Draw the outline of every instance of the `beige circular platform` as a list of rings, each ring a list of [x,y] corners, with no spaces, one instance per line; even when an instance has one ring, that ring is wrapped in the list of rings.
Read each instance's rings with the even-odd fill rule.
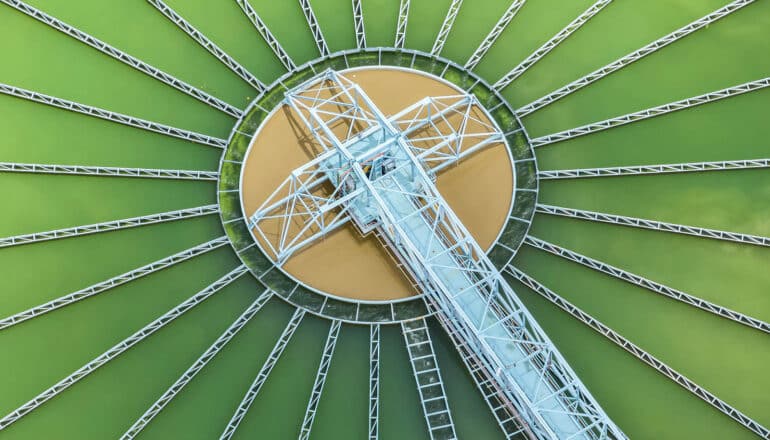
[[[406,275],[399,270],[391,256],[372,235],[363,238],[353,225],[348,225],[330,234],[324,239],[298,252],[284,264],[283,269],[299,281],[328,294],[352,299],[372,301],[397,300],[417,294]],[[510,157],[504,143],[499,143],[488,147],[438,174],[437,187],[446,200],[483,249],[491,247],[505,224],[512,200],[513,186],[513,173]],[[312,138],[287,105],[272,113],[259,129],[246,156],[241,177],[241,191],[242,203],[246,213],[253,213],[289,175],[290,171],[310,161],[318,149]],[[380,109],[389,116],[426,97],[457,95],[462,91],[437,78],[419,72],[393,68],[376,67],[355,69],[343,72],[347,78],[357,83]],[[491,120],[482,109],[475,109],[477,118],[486,121]]]

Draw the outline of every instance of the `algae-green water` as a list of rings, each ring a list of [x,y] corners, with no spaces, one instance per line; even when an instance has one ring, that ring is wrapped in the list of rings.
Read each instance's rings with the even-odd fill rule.
[[[692,308],[525,246],[514,264],[758,422],[770,426],[770,336]],[[239,264],[230,247],[225,247],[0,332],[0,413],[7,414]],[[119,437],[260,293],[257,283],[247,275],[0,433],[2,439],[105,439]],[[770,2],[759,1],[522,120],[534,137],[768,76],[770,61]],[[235,120],[3,4],[0,9],[0,82],[219,137],[227,136]],[[540,215],[534,219],[531,234],[765,321],[770,320],[770,251],[766,248]],[[609,415],[633,439],[756,439],[744,428],[514,281],[513,286]],[[551,169],[763,158],[770,157],[769,90],[764,90],[537,149],[539,168]],[[540,201],[544,203],[770,236],[770,170],[754,170],[541,182]],[[81,237],[0,249],[0,317],[12,314],[222,235],[219,217],[211,216]],[[216,170],[219,150],[0,95],[0,162],[16,162]],[[0,173],[0,237],[216,203],[215,183],[106,177]],[[242,109],[257,92],[144,1],[30,0],[32,5]],[[522,106],[728,3],[724,0],[615,1],[502,92],[514,107]],[[214,438],[220,434],[290,317],[294,307],[274,298],[144,430],[141,438]],[[307,315],[236,434],[238,438],[285,439],[297,437],[330,322]],[[368,395],[368,328],[344,324],[310,438],[359,440],[367,437]],[[286,71],[233,0],[167,0],[168,4],[267,84]],[[594,2],[590,0],[528,0],[475,71],[493,83]],[[382,328],[381,439],[429,439],[400,330],[391,326]],[[435,324],[432,329],[458,435],[467,440],[504,438],[448,340]],[[297,64],[320,56],[297,1],[250,0],[255,9]],[[508,0],[466,0],[441,54],[463,65],[509,5]],[[350,0],[311,0],[332,52],[356,46]],[[413,0],[405,47],[429,51],[451,1]],[[393,45],[399,0],[364,0],[363,10],[369,46]]]

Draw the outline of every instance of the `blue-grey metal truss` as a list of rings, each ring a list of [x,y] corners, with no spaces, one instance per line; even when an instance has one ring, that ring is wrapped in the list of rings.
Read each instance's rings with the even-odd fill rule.
[[[331,324],[318,369],[299,434],[299,440],[309,440],[313,424],[331,363],[332,358],[338,338],[341,325],[341,321],[337,320],[333,320]]]
[[[362,0],[352,0],[354,25],[354,28],[356,39],[357,48],[362,49],[367,47],[366,39],[365,24],[362,5]]]
[[[209,171],[162,169],[136,168],[94,166],[47,164],[18,163],[0,162],[0,172],[30,173],[49,174],[76,175],[111,177],[129,177],[186,180],[203,180],[214,181],[218,179],[219,175],[218,171]]]
[[[447,13],[438,34],[430,54],[434,56],[439,56],[447,40],[449,34],[453,26],[463,2],[463,0],[452,0]]]
[[[394,47],[397,49],[402,49],[404,48],[410,8],[410,0],[400,0],[399,11]]]
[[[368,423],[368,440],[378,440],[379,436],[379,408],[380,386],[380,324],[372,324],[370,327],[369,350],[369,400]]]
[[[632,175],[647,175],[713,171],[720,171],[765,168],[770,167],[770,157],[760,159],[737,160],[727,161],[696,162],[669,164],[641,165],[614,167],[551,170],[539,171],[538,178],[543,180],[556,179],[566,179],[621,176]]]
[[[290,71],[296,69],[296,66],[294,62],[280,43],[274,36],[255,10],[254,10],[248,0],[235,0],[242,10],[246,15],[263,38],[268,44],[285,68]]]
[[[330,52],[328,45],[324,37],[323,33],[313,9],[310,0],[299,0],[300,6],[321,56],[328,56]]]
[[[473,70],[483,58],[502,33],[513,19],[527,0],[513,0],[511,4],[479,46],[474,52],[466,63],[464,69]]]

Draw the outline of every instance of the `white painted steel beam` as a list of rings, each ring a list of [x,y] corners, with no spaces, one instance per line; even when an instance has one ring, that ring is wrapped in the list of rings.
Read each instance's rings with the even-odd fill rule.
[[[526,236],[524,243],[533,247],[574,262],[648,290],[684,303],[724,318],[728,319],[770,334],[770,324],[763,321],[710,302],[648,279],[638,275],[562,247],[532,236]]]
[[[0,0],[9,6],[79,41],[88,45],[101,52],[184,93],[202,102],[235,118],[240,118],[242,111],[209,94],[126,53],[43,12],[19,0]]]
[[[539,61],[597,14],[606,6],[610,4],[613,0],[598,0],[590,7],[553,37],[536,50],[524,60],[493,85],[493,89],[499,91],[511,84],[516,79],[520,76],[527,70]]]
[[[399,13],[397,24],[396,36],[394,46],[397,49],[404,49],[407,28],[410,8],[410,0],[400,0]]]
[[[248,0],[235,0],[240,7],[263,38],[268,44],[274,53],[287,70],[292,70],[296,68],[296,66],[294,62],[280,43],[274,36],[255,10],[254,10]]]
[[[256,314],[272,296],[271,292],[267,290],[260,294],[257,298],[195,362],[192,366],[190,366],[166,392],[158,398],[150,408],[121,436],[121,440],[129,440],[135,438],[183,389],[232,339]]]
[[[146,0],[153,6],[195,41],[213,55],[228,68],[258,91],[262,92],[266,90],[265,85],[255,76],[202,33],[165,3],[161,0]]]
[[[545,180],[619,176],[634,175],[663,174],[693,172],[716,171],[750,169],[770,167],[770,158],[758,159],[709,162],[698,162],[671,164],[643,165],[597,168],[570,169],[539,171],[538,178]]]
[[[736,0],[723,7],[629,54],[535,101],[521,108],[516,111],[519,116],[523,117],[552,103],[606,76],[643,58],[696,31],[706,27],[710,24],[754,2],[756,0]]]
[[[0,330],[4,329],[87,298],[145,276],[159,271],[226,245],[229,238],[223,236],[140,267],[77,291],[2,319],[0,319]]]
[[[480,62],[508,25],[513,19],[527,0],[513,0],[511,4],[505,12],[466,63],[464,67],[469,70],[473,70]]]
[[[446,15],[431,51],[431,55],[435,56],[439,56],[445,44],[449,34],[453,26],[463,2],[463,0],[452,0]]]
[[[329,369],[340,331],[341,321],[337,320],[333,320],[323,350],[321,359],[304,417],[299,436],[299,440],[309,440],[312,427],[323,390],[328,374]]]
[[[534,279],[516,268],[509,266],[506,270],[514,277],[528,287],[581,322],[602,335],[640,360],[653,368],[688,391],[712,406],[762,438],[770,438],[770,431],[766,428],[737,409],[722,400],[718,397],[642,349],[598,320],[563,298]]]
[[[133,127],[170,136],[213,147],[224,149],[227,145],[227,140],[217,138],[137,118],[82,104],[5,84],[0,84],[0,93],[19,98],[48,105],[106,120]]]
[[[0,162],[0,172],[30,173],[49,174],[115,177],[155,178],[164,179],[191,180],[205,180],[214,181],[218,179],[219,173],[215,171],[182,170],[137,168],[91,166],[75,165],[42,164],[20,163]]]
[[[770,86],[770,77],[745,83],[713,92],[681,100],[613,118],[533,139],[530,144],[534,147],[540,147],[581,136],[666,114],[712,102],[762,89]]]
[[[17,235],[0,239],[0,248],[33,243],[50,240],[87,235],[153,224],[179,220],[218,213],[219,209],[217,204],[148,215],[117,220],[99,223],[28,234]]]
[[[537,204],[536,212],[586,220],[661,231],[735,242],[760,246],[770,246],[770,238],[766,237],[698,227],[623,216],[584,210],[560,207],[549,205]]]
[[[282,333],[252,384],[239,405],[220,438],[220,440],[226,440],[231,439],[240,423],[267,379],[270,373],[291,339],[306,313],[303,309],[297,308],[287,326]]]
[[[144,340],[183,314],[213,295],[248,271],[247,266],[241,265],[196,294],[135,333],[117,344],[85,365],[12,412],[0,419],[0,430],[2,430],[31,412],[96,370],[140,342]]]
[[[356,38],[357,48],[362,49],[367,47],[366,39],[365,24],[363,13],[362,4],[362,0],[352,0],[353,12],[355,34]]]
[[[310,0],[299,0],[300,6],[305,17],[308,25],[318,49],[322,57],[330,55],[330,51],[316,16],[311,6]]]
[[[368,440],[379,440],[379,408],[380,386],[380,324],[372,324],[370,327],[369,372],[369,410],[368,425],[369,431]]]

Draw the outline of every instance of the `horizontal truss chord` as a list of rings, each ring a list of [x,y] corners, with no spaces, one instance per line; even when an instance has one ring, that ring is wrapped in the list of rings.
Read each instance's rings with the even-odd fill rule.
[[[527,0],[513,0],[511,4],[505,12],[466,63],[464,68],[468,70],[472,70],[477,66],[505,29],[513,19]]]
[[[71,165],[43,164],[17,163],[0,162],[0,172],[32,173],[97,176],[150,178],[169,179],[192,180],[217,180],[220,174],[216,171],[181,170],[114,167]]]
[[[538,171],[538,178],[546,180],[551,179],[564,179],[620,176],[631,175],[662,174],[690,172],[716,171],[761,168],[770,167],[770,158],[758,159],[709,162],[698,162],[671,164],[643,165],[599,168],[567,169],[561,170]]]

